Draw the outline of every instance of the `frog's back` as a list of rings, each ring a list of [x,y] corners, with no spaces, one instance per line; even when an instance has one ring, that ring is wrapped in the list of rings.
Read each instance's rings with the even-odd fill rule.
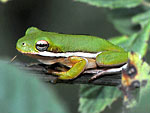
[[[85,35],[74,35],[62,34],[58,34],[56,35],[50,35],[50,40],[59,47],[62,48],[63,52],[73,51],[90,52],[108,51],[110,50],[113,51],[124,51],[123,49],[115,45],[104,39],[98,37]]]

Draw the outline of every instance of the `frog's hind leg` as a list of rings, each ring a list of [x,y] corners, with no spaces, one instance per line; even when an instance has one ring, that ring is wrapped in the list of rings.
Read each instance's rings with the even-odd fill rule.
[[[127,52],[123,52],[109,51],[105,51],[103,52],[98,55],[97,54],[96,61],[97,65],[100,67],[112,67],[124,64],[125,63],[128,61],[128,53]]]
[[[95,75],[91,77],[89,81],[92,81],[103,75],[104,75],[108,74],[106,75],[111,74],[117,74],[121,73],[122,70],[127,68],[128,67],[128,63],[126,64],[125,64],[119,67],[112,68],[106,69],[108,70],[104,70],[100,69],[102,70],[97,70],[96,74],[93,74]]]

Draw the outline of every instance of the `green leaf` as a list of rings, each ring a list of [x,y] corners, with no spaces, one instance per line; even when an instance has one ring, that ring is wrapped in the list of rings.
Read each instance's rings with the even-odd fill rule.
[[[148,47],[148,43],[150,31],[150,20],[147,25],[138,33],[136,34],[138,35],[132,35],[130,40],[130,37],[129,40],[125,43],[129,43],[130,41],[131,44],[129,45],[128,46],[128,50],[134,51],[140,53],[138,54],[142,55],[142,57],[146,54]],[[132,40],[132,44],[131,41],[131,39],[133,39],[135,40]]]
[[[132,35],[128,37],[127,36],[123,36],[115,38],[110,39],[111,42],[115,44],[117,44],[123,47],[124,48],[128,51],[133,51],[138,53],[143,57],[146,53],[148,49],[148,42],[150,34],[150,20],[146,26],[145,24],[145,27],[139,32]]]
[[[127,36],[117,36],[119,37],[114,37],[109,40],[110,42],[114,44],[119,45],[121,46],[121,44],[123,48],[124,43],[130,38]]]
[[[119,97],[121,93],[118,89],[119,88],[112,87],[96,86],[86,85],[82,85],[80,89],[80,102],[79,111],[82,113],[99,113],[104,110],[107,106],[109,106]]]
[[[120,9],[108,10],[107,13],[109,21],[113,23],[113,24],[116,29],[117,30],[124,35],[130,35],[137,32],[141,29],[141,25],[140,27],[139,23],[134,22],[133,23],[132,18],[141,12],[144,12],[142,7],[138,7],[136,8],[128,9],[122,8],[124,9]]]
[[[82,2],[87,3],[94,6],[101,7],[116,8],[129,8],[139,6],[137,5],[141,4],[142,0],[76,0],[74,1],[78,1]]]
[[[132,18],[132,22],[135,23],[136,23],[139,24],[137,23],[141,24],[142,28],[143,27],[147,24],[148,24],[148,23],[150,20],[150,10],[147,11],[136,15]]]
[[[61,100],[50,86],[51,85],[47,85],[42,82],[34,76],[24,71],[19,70],[14,66],[13,66],[10,64],[3,61],[0,61],[0,101],[1,101],[0,105],[0,109],[1,113],[68,113],[68,111],[62,100],[61,102]]]
[[[131,109],[130,109],[128,113],[148,113],[150,110],[150,106],[149,108],[150,104],[149,101],[150,103],[150,95],[149,97],[150,93],[150,81],[148,81],[148,83],[145,87],[140,89],[140,94],[139,101],[135,107]]]

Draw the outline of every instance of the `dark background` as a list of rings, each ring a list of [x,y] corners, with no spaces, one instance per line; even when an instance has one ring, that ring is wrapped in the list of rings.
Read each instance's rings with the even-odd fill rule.
[[[4,59],[9,61],[11,58],[17,54],[18,56],[17,60],[19,61],[26,62],[34,62],[36,61],[28,57],[22,55],[17,52],[15,48],[15,45],[18,39],[23,36],[25,32],[28,27],[33,26],[38,27],[39,29],[48,31],[53,32],[57,32],[71,34],[87,34],[97,36],[108,39],[110,37],[115,36],[119,34],[113,27],[111,23],[107,20],[107,17],[105,13],[105,9],[101,8],[94,7],[89,5],[73,1],[74,0],[13,0],[6,3],[4,4],[0,3],[0,55],[0,59]],[[78,101],[79,85],[75,85],[61,84],[54,85],[50,84],[52,86],[56,89],[58,93],[63,99],[67,104],[72,112],[73,113],[77,113],[78,103]]]

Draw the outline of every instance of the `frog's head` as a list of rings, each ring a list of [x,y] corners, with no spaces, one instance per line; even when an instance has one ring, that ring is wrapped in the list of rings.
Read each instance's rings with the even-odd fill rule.
[[[16,45],[16,49],[20,52],[26,54],[38,54],[40,52],[47,51],[58,52],[59,50],[59,48],[54,45],[51,41],[48,34],[46,33],[48,32],[44,32],[40,30],[39,29],[34,27],[29,27],[31,28],[28,28],[25,34],[25,36],[19,39]]]

